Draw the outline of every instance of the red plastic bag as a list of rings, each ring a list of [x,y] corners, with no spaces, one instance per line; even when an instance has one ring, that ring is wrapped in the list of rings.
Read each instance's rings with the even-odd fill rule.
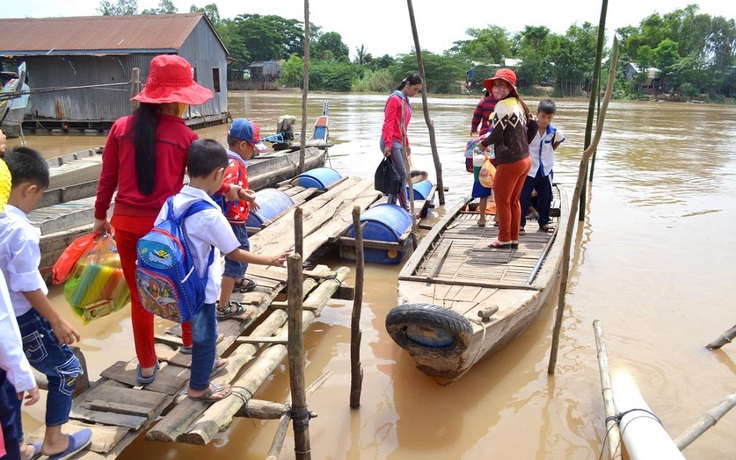
[[[101,235],[98,233],[90,233],[77,238],[65,249],[56,262],[53,267],[53,284],[61,284],[68,278],[74,266],[81,256],[85,254],[89,249],[95,245],[95,241]]]

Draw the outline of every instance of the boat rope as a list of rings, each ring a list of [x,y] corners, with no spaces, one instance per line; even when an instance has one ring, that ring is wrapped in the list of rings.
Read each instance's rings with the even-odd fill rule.
[[[232,395],[241,400],[243,404],[246,417],[251,419],[254,427],[256,426],[254,418],[250,415],[249,411],[248,406],[249,401],[253,398],[253,393],[247,388],[239,385],[235,385],[231,387],[235,391],[236,388],[248,393],[247,397],[239,392],[233,391],[231,394]]]
[[[308,430],[309,426],[309,421],[315,416],[310,412],[306,406],[298,409],[292,408],[290,412],[290,418],[294,421],[293,426],[294,431],[304,431]]]

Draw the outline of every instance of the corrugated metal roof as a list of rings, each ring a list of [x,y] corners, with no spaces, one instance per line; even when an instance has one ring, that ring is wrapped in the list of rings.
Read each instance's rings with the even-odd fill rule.
[[[202,13],[187,13],[188,14],[72,17],[0,19],[0,55],[32,55],[47,54],[52,55],[75,54],[101,54],[110,53],[121,54],[145,50],[154,53],[178,51],[200,20],[208,21]]]

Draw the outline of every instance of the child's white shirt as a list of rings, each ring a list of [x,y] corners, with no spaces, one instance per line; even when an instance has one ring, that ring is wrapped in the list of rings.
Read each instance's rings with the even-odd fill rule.
[[[39,271],[41,256],[39,244],[41,234],[40,230],[31,223],[23,211],[12,205],[6,205],[5,210],[0,217],[0,268],[3,272],[9,291],[9,296],[16,318],[28,312],[32,307],[22,292],[31,292],[41,289],[44,294],[48,294],[48,289]]]
[[[24,352],[22,345],[22,341],[16,318],[12,307],[5,280],[2,271],[0,271],[0,337],[2,337],[2,342],[0,346],[0,366],[6,373],[8,380],[12,383],[17,393],[35,388],[36,384],[32,370]]]
[[[550,174],[553,168],[555,159],[553,144],[559,142],[564,142],[565,138],[562,132],[550,124],[541,136],[538,131],[529,146],[529,151],[532,164],[530,170],[527,175],[530,177],[536,177],[538,171],[541,163],[543,169],[542,176],[545,177]]]
[[[187,185],[183,187],[180,193],[174,196],[173,204],[175,216],[179,216],[184,210],[197,201],[205,201],[213,205],[212,207],[187,217],[182,224],[182,228],[198,273],[203,276],[209,260],[210,250],[214,251],[213,263],[210,264],[205,296],[205,303],[214,303],[219,298],[222,278],[222,265],[220,259],[220,253],[227,254],[240,247],[240,243],[235,236],[230,225],[217,204],[202,190]],[[164,221],[168,212],[168,205],[164,204],[155,222],[155,226]]]

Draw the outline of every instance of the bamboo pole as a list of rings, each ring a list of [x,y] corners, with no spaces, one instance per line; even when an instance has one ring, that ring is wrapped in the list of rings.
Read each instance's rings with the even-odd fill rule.
[[[279,424],[270,448],[266,456],[266,460],[278,460],[288,430],[289,422],[291,421],[290,400],[287,400],[284,405],[289,407],[289,411],[284,412],[279,421]],[[309,396],[325,382],[330,377],[335,373],[331,371],[325,373],[308,387],[306,391],[306,395]]]
[[[303,211],[301,207],[297,207],[294,213],[294,217],[295,247],[294,252],[300,255],[300,258],[303,254],[303,247],[304,243],[303,238]]]
[[[360,220],[360,207],[355,206],[352,213],[355,232],[355,258],[356,262],[355,285],[355,293],[351,321],[351,380],[350,403],[351,408],[359,408],[363,377],[363,372],[360,360],[360,347],[362,336],[360,325],[362,302],[364,275],[364,253],[362,231]]]
[[[556,364],[560,333],[564,311],[566,290],[569,272],[571,246],[575,221],[572,217],[576,212],[579,199],[585,180],[586,165],[592,154],[596,149],[602,133],[609,101],[613,90],[615,73],[612,69],[616,68],[618,57],[618,39],[614,37],[613,49],[611,61],[611,69],[599,119],[596,125],[596,132],[592,142],[584,152],[580,162],[577,181],[571,203],[570,214],[567,225],[563,250],[560,287],[556,317],[553,333],[553,340],[548,369],[548,374],[553,374]]]
[[[614,402],[608,363],[608,359],[607,352],[604,340],[602,326],[600,320],[594,320],[593,324],[596,342],[602,393],[604,405],[604,412],[606,419],[606,428],[610,459],[613,460],[622,458],[621,439],[620,429],[615,419],[616,411]]]
[[[416,249],[418,243],[417,240],[418,233],[417,220],[415,213],[414,198],[413,183],[410,177],[409,157],[406,152],[407,146],[405,124],[405,107],[406,101],[402,99],[401,125],[402,141],[402,155],[407,184],[409,189],[409,193],[410,213],[412,225],[412,230],[411,237],[413,249]],[[403,186],[399,193],[405,193]]]
[[[600,78],[603,46],[605,41],[605,28],[608,0],[603,0],[602,3],[600,18],[598,29],[598,37],[596,53],[596,58],[593,77],[591,86],[591,90],[586,128],[586,132],[584,146],[585,151],[590,145],[594,111],[596,98],[598,98],[599,87],[598,84]],[[585,177],[582,186],[579,199],[580,205],[578,220],[582,222],[584,220],[585,214],[587,167],[586,161],[584,175]],[[612,67],[611,72],[615,74],[616,67]]]
[[[311,459],[311,451],[309,435],[309,423],[310,415],[307,407],[304,372],[302,298],[302,262],[300,253],[289,255],[287,262],[288,268],[288,299],[289,307],[288,330],[288,356],[292,404],[292,415],[295,444],[295,453],[297,459],[307,460]]]
[[[593,154],[591,159],[591,163],[589,181],[591,184],[593,181],[594,171],[595,167],[595,163],[597,156],[597,150]],[[597,109],[598,115],[600,112],[600,108],[601,102],[600,91],[598,91],[597,104]],[[601,81],[602,77],[603,76],[599,77],[598,84],[600,88],[602,85]]]
[[[702,416],[698,421],[679,436],[674,441],[677,447],[681,451],[689,445],[709,428],[713,426],[729,411],[736,405],[736,392],[733,392]]]
[[[718,349],[726,344],[731,342],[736,336],[736,325],[735,325],[722,334],[717,338],[708,344],[706,347],[711,350]]]
[[[419,72],[424,83],[422,86],[422,93],[423,111],[429,134],[430,142],[436,174],[437,188],[439,192],[439,199],[440,205],[445,204],[445,200],[442,173],[442,166],[437,149],[435,137],[434,124],[429,115],[427,98],[426,81],[422,54],[419,42],[415,18],[413,9],[412,0],[407,0],[407,2],[417,57]]]
[[[298,171],[300,175],[305,172],[306,133],[307,125],[307,105],[309,82],[310,41],[309,0],[304,0],[304,53],[303,76],[302,107],[302,124],[300,144],[300,158]]]

